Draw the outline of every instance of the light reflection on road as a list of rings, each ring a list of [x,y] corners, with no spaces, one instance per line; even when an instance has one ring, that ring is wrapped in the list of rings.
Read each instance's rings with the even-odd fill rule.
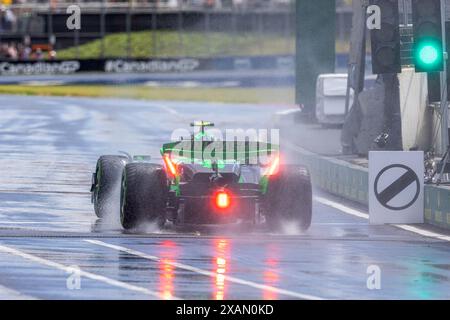
[[[160,276],[159,277],[159,284],[161,295],[163,299],[170,300],[174,298],[174,290],[175,268],[173,264],[175,263],[176,248],[176,244],[171,241],[163,241],[161,245],[163,249],[161,253],[161,259],[159,265]]]
[[[216,275],[214,281],[214,298],[217,300],[224,300],[226,291],[226,286],[225,277],[227,270],[227,250],[229,250],[229,244],[228,240],[224,239],[216,239],[215,242],[216,255],[214,259],[214,263],[215,271]]]
[[[265,259],[264,263],[263,280],[265,285],[273,287],[276,287],[280,280],[280,277],[278,272],[279,264],[278,252],[278,248],[272,245],[269,245],[266,251],[268,253],[268,257]],[[277,293],[269,290],[263,290],[263,300],[275,300],[279,298]]]

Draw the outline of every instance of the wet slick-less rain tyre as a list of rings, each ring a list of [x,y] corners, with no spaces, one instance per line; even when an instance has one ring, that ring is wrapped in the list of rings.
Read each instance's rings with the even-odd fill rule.
[[[311,225],[312,213],[312,188],[309,173],[305,168],[298,166],[288,166],[281,168],[279,173],[269,178],[269,182],[266,197],[266,220],[271,230],[279,230],[283,223],[293,223],[303,231],[307,230]]]
[[[120,202],[121,206],[121,223],[124,229],[128,230],[138,227],[140,223],[156,223],[158,227],[163,227],[165,220],[165,213],[168,188],[166,175],[161,165],[146,163],[132,163],[127,165],[123,171]]]
[[[98,158],[96,169],[96,183],[93,189],[94,209],[98,218],[102,218],[108,214],[113,213],[119,214],[120,210],[119,206],[114,204],[119,202],[117,200],[120,194],[120,184],[123,170],[128,161],[127,157],[114,155],[105,155]]]

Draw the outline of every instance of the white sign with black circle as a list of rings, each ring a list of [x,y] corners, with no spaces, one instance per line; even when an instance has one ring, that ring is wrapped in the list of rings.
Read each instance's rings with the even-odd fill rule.
[[[424,199],[423,195],[424,191],[423,181],[424,173],[424,153],[420,151],[409,151],[405,152],[397,151],[374,151],[369,153],[369,216],[370,224],[411,224],[424,222]]]

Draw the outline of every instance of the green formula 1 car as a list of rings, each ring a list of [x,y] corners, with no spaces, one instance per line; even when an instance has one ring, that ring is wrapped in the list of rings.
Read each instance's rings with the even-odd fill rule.
[[[216,224],[246,222],[257,224],[265,224],[273,230],[277,229],[285,222],[296,224],[300,229],[305,230],[310,226],[312,214],[312,191],[309,173],[304,167],[281,165],[278,145],[268,143],[244,141],[217,141],[205,132],[205,128],[214,124],[205,122],[198,122],[190,125],[200,127],[199,132],[179,141],[164,144],[161,149],[162,163],[151,163],[149,157],[132,157],[128,155],[103,155],[98,159],[96,169],[92,179],[91,193],[96,215],[100,218],[110,213],[120,212],[121,225],[126,229],[134,229],[144,222],[155,223],[161,227],[168,221],[172,221],[175,225],[190,224]]]

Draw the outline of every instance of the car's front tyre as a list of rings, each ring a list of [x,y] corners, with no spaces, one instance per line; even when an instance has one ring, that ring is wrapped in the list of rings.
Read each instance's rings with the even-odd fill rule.
[[[128,158],[124,156],[114,155],[103,155],[98,159],[96,167],[96,172],[94,173],[92,186],[91,190],[92,194],[92,201],[94,205],[94,211],[98,218],[102,218],[109,214],[119,214],[120,210],[118,203],[120,192],[120,183],[123,170],[128,162]]]

